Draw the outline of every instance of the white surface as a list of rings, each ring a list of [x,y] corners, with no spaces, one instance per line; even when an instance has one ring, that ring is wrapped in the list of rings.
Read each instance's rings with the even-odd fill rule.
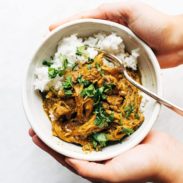
[[[0,141],[1,145],[0,150],[0,183],[7,183],[58,183],[62,182],[67,183],[86,183],[87,181],[71,173],[46,154],[33,145],[27,133],[29,127],[26,121],[22,106],[21,95],[21,88],[25,67],[28,62],[31,55],[42,38],[47,32],[47,28],[50,23],[57,21],[62,18],[84,9],[94,7],[102,2],[108,2],[104,0],[66,0],[46,0],[33,0],[29,1],[21,0],[0,0],[0,23],[1,27],[0,32],[0,89],[1,93],[0,98],[0,112],[1,116],[0,137]],[[163,75],[164,96],[167,98],[183,107],[183,66],[174,69],[164,70]],[[163,107],[159,117],[156,123],[155,128],[168,133],[174,136],[183,142],[183,118]],[[183,3],[179,0],[151,0],[151,4],[164,11],[170,13],[178,13],[183,12]]]

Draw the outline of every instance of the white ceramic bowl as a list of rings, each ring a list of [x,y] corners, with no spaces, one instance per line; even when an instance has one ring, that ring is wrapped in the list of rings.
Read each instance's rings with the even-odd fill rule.
[[[160,105],[153,100],[149,100],[146,106],[144,114],[145,116],[145,120],[138,130],[129,137],[124,140],[123,143],[119,143],[115,145],[108,146],[101,151],[88,153],[83,152],[81,147],[76,145],[65,142],[53,136],[51,130],[51,124],[42,107],[42,101],[39,95],[35,92],[33,87],[34,77],[35,68],[41,65],[43,59],[47,58],[52,55],[53,55],[56,50],[57,46],[59,40],[66,36],[73,34],[77,34],[80,36],[88,36],[98,32],[104,32],[109,33],[114,32],[118,35],[122,37],[126,46],[127,51],[129,51],[136,48],[140,48],[140,55],[138,63],[139,67],[142,77],[142,81],[143,85],[160,96],[162,95],[162,92],[160,78],[160,71],[157,59],[150,48],[136,36],[127,28],[119,24],[108,21],[91,19],[84,19],[71,22],[63,25],[59,27],[50,33],[47,38],[43,41],[37,50],[30,63],[27,70],[26,75],[25,82],[23,88],[23,101],[24,107],[28,120],[30,124],[33,129],[43,142],[56,151],[61,154],[74,158],[92,161],[98,161],[108,159],[114,157],[123,152],[128,150],[136,145],[141,142],[151,129],[159,113],[160,109]]]

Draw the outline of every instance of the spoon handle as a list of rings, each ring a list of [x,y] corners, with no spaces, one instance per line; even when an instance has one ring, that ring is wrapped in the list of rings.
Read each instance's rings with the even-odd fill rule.
[[[180,115],[183,116],[183,109],[181,109],[181,108],[166,100],[161,97],[160,97],[154,93],[150,91],[135,81],[129,76],[126,70],[124,70],[124,75],[129,82],[136,87],[145,93],[150,96],[154,99],[161,104],[162,104],[175,112]]]

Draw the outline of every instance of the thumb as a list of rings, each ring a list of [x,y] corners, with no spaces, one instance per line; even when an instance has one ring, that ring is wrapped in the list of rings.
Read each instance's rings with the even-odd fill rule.
[[[86,177],[88,178],[102,181],[109,180],[110,175],[109,175],[111,171],[107,170],[109,169],[107,165],[94,162],[90,162],[82,160],[80,160],[69,158],[65,158],[65,162],[68,164],[77,171],[78,174],[84,177]]]

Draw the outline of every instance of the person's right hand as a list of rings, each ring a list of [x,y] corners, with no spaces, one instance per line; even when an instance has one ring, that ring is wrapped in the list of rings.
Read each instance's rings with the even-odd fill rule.
[[[54,29],[58,26],[69,21],[78,19],[87,18],[103,19],[113,21],[127,26],[137,35],[143,40],[154,50],[159,61],[161,67],[173,67],[183,63],[183,23],[182,25],[183,20],[183,16],[179,15],[180,16],[172,16],[164,14],[156,10],[145,4],[138,1],[125,1],[123,0],[118,3],[110,3],[102,5],[96,9],[92,10],[70,17],[50,26],[50,30]]]
[[[182,144],[166,134],[154,131],[151,131],[147,136],[140,144],[129,150],[111,159],[105,161],[99,162],[92,162],[65,157],[51,149],[45,144],[39,138],[31,128],[29,131],[29,133],[32,138],[33,142],[39,147],[48,153],[60,163],[64,166],[69,169],[73,172],[91,181],[105,183],[103,182],[118,183],[131,182],[139,183],[150,181],[156,182],[177,183],[183,183],[183,146]]]

